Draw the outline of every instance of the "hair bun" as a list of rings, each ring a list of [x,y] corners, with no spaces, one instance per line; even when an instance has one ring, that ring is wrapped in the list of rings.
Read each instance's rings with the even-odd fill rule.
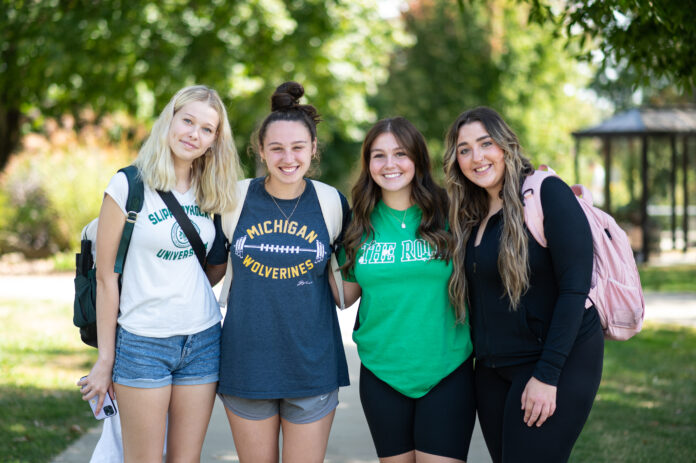
[[[311,105],[307,105],[299,104],[299,100],[304,94],[304,89],[302,85],[293,81],[289,81],[278,86],[271,98],[271,111],[285,111],[298,110],[305,114],[315,125],[319,123],[321,119],[315,107]]]
[[[289,81],[278,86],[271,98],[271,111],[279,111],[295,108],[299,105],[299,100],[304,94],[304,89],[301,84],[293,81]]]

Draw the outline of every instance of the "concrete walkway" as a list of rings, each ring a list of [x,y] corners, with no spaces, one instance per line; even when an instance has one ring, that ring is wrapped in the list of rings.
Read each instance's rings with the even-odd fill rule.
[[[353,307],[338,313],[344,340],[352,386],[340,390],[340,403],[332,429],[325,462],[334,463],[369,463],[378,462],[359,401],[357,386],[359,362],[355,345],[350,338],[357,307]],[[25,298],[30,294],[38,300],[52,300],[60,302],[71,302],[73,297],[72,275],[22,276],[3,275],[0,279],[0,298]],[[646,320],[651,322],[681,324],[696,327],[696,294],[671,294],[649,293],[645,295],[646,307]],[[217,399],[204,445],[201,462],[227,461],[238,461],[223,408]],[[54,459],[53,463],[87,463],[101,433],[101,424],[91,429],[63,453]],[[472,442],[468,461],[472,463],[490,463],[483,439],[477,426]]]

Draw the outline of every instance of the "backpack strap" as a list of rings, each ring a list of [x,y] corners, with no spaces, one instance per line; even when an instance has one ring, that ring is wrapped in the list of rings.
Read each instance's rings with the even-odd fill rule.
[[[248,190],[250,184],[253,179],[244,179],[237,182],[237,202],[234,209],[221,215],[221,221],[222,229],[226,239],[226,243],[229,245],[233,237],[235,229],[240,217]],[[233,276],[233,272],[231,255],[228,251],[227,267],[222,288],[220,293],[218,302],[221,307],[226,307]]]
[[[119,170],[118,172],[123,172],[126,176],[128,183],[128,195],[126,203],[126,207],[127,215],[117,253],[114,268],[115,273],[122,274],[125,263],[126,255],[128,250],[134,227],[138,214],[142,208],[144,201],[144,185],[142,179],[136,166],[131,165]]]
[[[320,205],[326,226],[330,236],[330,243],[334,249],[334,243],[338,238],[342,230],[343,220],[343,205],[339,193],[337,189],[319,181],[312,180]],[[339,294],[339,307],[341,310],[345,309],[345,301],[343,289],[343,282],[336,255],[335,249],[332,251],[330,265]]]
[[[547,247],[547,242],[544,232],[544,216],[540,196],[540,190],[543,180],[550,176],[558,177],[556,173],[551,169],[545,166],[540,166],[541,168],[546,167],[547,170],[537,170],[531,175],[526,177],[523,183],[522,190],[522,195],[524,206],[524,219],[528,229],[536,241],[543,247]]]
[[[201,267],[205,270],[206,254],[205,247],[197,230],[179,202],[171,191],[164,192],[160,190],[156,190],[159,195],[174,217],[182,231],[183,231],[195,253]]]

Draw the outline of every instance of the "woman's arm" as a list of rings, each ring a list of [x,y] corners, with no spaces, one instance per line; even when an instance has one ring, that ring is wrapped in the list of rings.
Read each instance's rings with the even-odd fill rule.
[[[227,266],[227,263],[220,264],[207,264],[205,270],[206,275],[211,285],[211,286],[215,286],[219,282],[220,282],[225,275]]]
[[[585,301],[590,288],[593,262],[593,248],[591,231],[586,216],[570,188],[559,179],[551,177],[545,180],[542,184],[540,193],[544,215],[544,228],[556,283],[558,296],[554,305],[549,327],[541,357],[537,364],[533,375],[543,382],[556,385],[567,357],[574,344],[585,313]]]
[[[97,232],[97,257],[96,268],[97,290],[96,300],[98,347],[98,358],[89,375],[78,383],[82,387],[83,399],[88,400],[98,394],[97,413],[101,408],[107,391],[113,395],[112,372],[115,356],[115,337],[120,298],[118,280],[120,274],[114,273],[114,268],[117,252],[126,218],[123,212],[111,196],[105,194],[100,213]]]
[[[539,426],[556,410],[556,386],[567,357],[574,344],[585,313],[585,301],[590,287],[593,258],[592,237],[588,222],[573,193],[559,178],[547,178],[542,184],[540,194],[544,216],[544,232],[546,236],[558,293],[541,356],[537,363],[532,377],[527,384],[522,395],[522,407],[525,411],[525,422],[530,426],[534,425]]]
[[[223,231],[222,226],[221,216],[216,214],[213,219],[214,222],[216,235],[209,253],[208,253],[205,271],[211,286],[215,286],[225,276],[227,264],[229,258],[229,254],[227,250],[227,239]]]
[[[344,302],[346,308],[352,306],[361,296],[362,290],[358,283],[347,281],[343,279]],[[340,300],[336,283],[332,272],[329,273],[329,282],[335,303],[339,306]]]
[[[343,284],[345,305],[347,307],[351,306],[361,297],[362,291],[361,287],[358,283],[346,281],[344,280]]]

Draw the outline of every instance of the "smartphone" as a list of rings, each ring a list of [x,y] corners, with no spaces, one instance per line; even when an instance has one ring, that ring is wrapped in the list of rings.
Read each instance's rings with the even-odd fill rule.
[[[108,392],[107,391],[102,407],[98,415],[96,411],[98,403],[98,395],[89,400],[89,404],[96,419],[101,420],[113,416],[117,415],[117,409],[115,404],[112,400]],[[84,379],[84,377],[80,379]]]

